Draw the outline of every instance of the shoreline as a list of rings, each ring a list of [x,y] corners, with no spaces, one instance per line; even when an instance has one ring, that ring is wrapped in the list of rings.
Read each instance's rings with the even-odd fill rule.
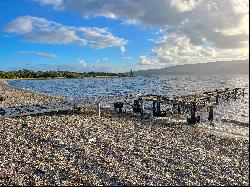
[[[1,162],[0,185],[74,185],[123,185],[249,185],[249,140],[239,138],[223,137],[207,133],[198,127],[179,124],[162,120],[141,120],[131,115],[121,115],[106,113],[97,118],[94,110],[88,109],[79,113],[20,117],[11,119],[0,119],[0,136],[2,143],[0,147],[2,151],[0,155]],[[0,87],[5,89],[5,106],[32,103],[36,103],[57,101],[59,99],[19,88],[10,87],[0,81]]]

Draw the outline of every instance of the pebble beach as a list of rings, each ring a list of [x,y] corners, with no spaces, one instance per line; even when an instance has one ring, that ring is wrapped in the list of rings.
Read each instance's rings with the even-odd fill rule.
[[[225,137],[209,133],[199,127],[169,122],[165,120],[151,119],[142,119],[131,114],[119,114],[104,112],[98,118],[93,108],[86,108],[81,111],[52,115],[44,115],[13,118],[0,118],[0,185],[113,185],[189,185],[221,185],[225,186],[232,185],[249,186],[249,140],[243,138]],[[40,94],[25,90],[10,87],[0,80],[0,90],[4,100],[0,106],[5,107],[29,104],[36,104],[62,101],[63,99]]]

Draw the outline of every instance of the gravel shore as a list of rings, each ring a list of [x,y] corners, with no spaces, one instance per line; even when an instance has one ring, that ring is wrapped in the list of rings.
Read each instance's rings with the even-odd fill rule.
[[[207,133],[198,127],[179,124],[169,123],[164,120],[149,119],[143,120],[132,115],[121,115],[105,113],[100,117],[96,117],[95,112],[90,109],[86,112],[51,115],[47,115],[0,119],[0,185],[245,185],[249,185],[249,140],[230,137],[223,137]],[[11,88],[0,81],[0,90],[3,90],[4,102],[0,105],[5,107],[17,105],[60,101],[63,99],[50,97],[24,90]]]

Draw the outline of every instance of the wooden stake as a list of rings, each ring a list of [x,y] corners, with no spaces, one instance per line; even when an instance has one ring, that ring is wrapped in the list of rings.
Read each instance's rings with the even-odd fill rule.
[[[182,105],[178,104],[178,114],[181,114],[181,106]]]
[[[143,99],[140,99],[141,109],[141,118],[143,118],[144,108],[143,103]]]
[[[100,104],[100,102],[97,102],[97,111],[98,117],[101,117]]]
[[[157,96],[157,113],[160,113],[161,109],[160,108],[160,96]]]
[[[155,104],[156,106],[156,101],[154,99],[153,102],[153,115],[154,117],[156,111],[156,107]]]
[[[237,97],[237,89],[235,89],[234,92],[234,98],[236,101]]]
[[[213,107],[211,105],[209,108],[209,113],[208,120],[212,122],[213,120]]]

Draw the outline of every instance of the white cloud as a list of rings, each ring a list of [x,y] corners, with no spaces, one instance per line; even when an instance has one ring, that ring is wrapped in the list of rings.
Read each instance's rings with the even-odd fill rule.
[[[107,29],[102,29],[94,27],[92,28],[80,28],[80,30],[88,40],[88,44],[93,47],[96,48],[100,49],[115,46],[117,46],[124,47],[122,46],[126,44],[126,42],[124,39],[113,36],[112,33],[108,32]]]
[[[121,58],[128,60],[133,60],[133,58],[128,56],[125,56]]]
[[[158,42],[152,51],[153,55],[150,57],[145,57],[139,61],[141,65],[149,64],[149,60],[153,64],[166,63],[164,64],[179,63],[183,64],[188,63],[198,63],[211,61],[228,60],[237,59],[248,58],[248,54],[246,51],[239,49],[222,49],[214,48],[209,46],[197,45],[192,44],[190,40],[187,36],[183,35],[169,34],[168,37],[162,38],[161,42]]]
[[[160,63],[159,62],[158,60],[154,58],[150,58],[146,56],[140,56],[139,59],[139,65],[152,65]]]
[[[86,45],[87,43],[86,39],[83,38],[77,35],[76,30],[75,28],[62,25],[58,23],[42,18],[35,17],[29,16],[22,16],[13,20],[9,23],[7,25],[5,29],[6,32],[11,33],[15,33],[19,35],[23,36],[24,40],[30,42],[38,43],[55,44],[71,44]]]
[[[168,63],[171,62],[181,62],[189,60],[194,59],[210,58],[215,56],[216,55],[216,51],[212,48],[193,45],[190,41],[190,39],[185,36],[178,36],[174,34],[170,36],[165,38],[159,43],[156,46],[153,50],[154,54],[160,59],[160,61]]]
[[[71,0],[65,0],[64,3],[65,9],[68,10],[79,13],[86,17],[97,16],[103,16],[112,19],[116,19],[120,18],[129,23],[139,23],[149,25],[164,25],[167,23],[174,21],[173,16],[170,16],[175,14],[176,19],[180,16],[175,12],[179,12],[176,7],[171,6],[171,1],[162,0],[158,0],[157,3],[153,0],[135,0],[137,1],[131,0],[122,1],[112,0],[101,0],[103,1],[95,0],[77,0],[79,1]]]
[[[57,9],[63,4],[63,0],[34,0],[32,1],[38,2],[42,5],[51,5],[56,9]]]
[[[200,2],[200,0],[186,0],[188,1],[184,0],[172,0],[171,3],[171,7],[175,7],[178,11],[183,12],[190,11],[195,8],[197,7]]]
[[[57,58],[59,57],[55,54],[46,53],[37,51],[18,51],[19,54],[31,54],[43,57],[48,58]]]
[[[125,47],[124,46],[120,46],[121,55],[123,56],[126,51]]]
[[[110,59],[108,57],[104,57],[102,58],[98,59],[94,62],[97,64],[105,61],[107,61]]]
[[[60,24],[46,19],[28,16],[21,16],[8,23],[5,29],[6,32],[10,33],[14,33],[23,36],[24,40],[30,42],[52,44],[75,44],[84,46],[87,45],[98,49],[112,47],[121,47],[125,45],[126,41],[122,38],[117,37],[113,36],[111,32],[106,29],[93,27],[73,27]]]
[[[84,59],[76,59],[76,64],[82,66],[82,67],[86,67],[87,64]]]
[[[25,16],[23,17],[19,17],[7,24],[7,27],[5,29],[6,32],[15,32],[20,34],[24,34],[27,33],[32,32],[33,26],[33,22],[43,23],[46,21],[43,19],[37,18],[35,17]]]
[[[242,13],[239,8],[235,9],[233,2],[240,2],[238,1],[232,1],[220,0],[214,1],[208,0],[204,0],[200,2],[199,6],[188,14],[187,15],[187,21],[182,23],[178,29],[180,33],[185,35],[190,38],[190,42],[196,45],[204,45],[205,42],[209,43],[212,46],[223,49],[234,48],[245,48],[248,44],[249,32],[247,32],[249,16],[249,14],[245,12],[244,8],[242,6]]]
[[[195,59],[203,59],[204,62],[214,59],[221,59],[248,58],[249,32],[249,0],[157,0],[157,2],[154,0],[126,0],[122,1],[112,0],[64,0],[64,6],[65,10],[79,13],[86,17],[103,16],[112,19],[120,19],[129,24],[136,24],[140,26],[153,26],[159,28],[159,32],[162,36],[161,40],[154,40],[157,41],[153,50],[154,56],[146,58],[155,61],[168,63],[172,60],[183,62],[189,59],[190,63]],[[140,62],[148,63],[145,57]],[[176,39],[170,38],[174,34],[176,35]]]

